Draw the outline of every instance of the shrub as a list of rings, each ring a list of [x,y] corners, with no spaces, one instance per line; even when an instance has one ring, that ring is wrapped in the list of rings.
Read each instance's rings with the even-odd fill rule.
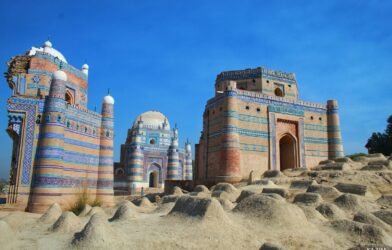
[[[101,202],[99,200],[95,199],[90,199],[89,196],[87,189],[88,188],[84,188],[78,195],[75,203],[70,207],[70,211],[74,213],[75,215],[79,215],[84,209],[86,205],[89,205],[93,207],[97,206],[101,206]]]

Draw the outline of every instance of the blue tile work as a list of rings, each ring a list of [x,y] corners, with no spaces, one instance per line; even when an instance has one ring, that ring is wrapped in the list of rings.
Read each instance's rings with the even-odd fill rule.
[[[257,67],[259,68],[241,70],[227,71],[220,73],[217,77],[216,81],[218,82],[226,80],[241,80],[250,79],[263,78],[291,83],[292,84],[296,84],[296,82],[295,75],[292,73],[288,73],[280,71],[265,68],[261,67]]]
[[[302,117],[301,119],[299,119],[298,127],[299,135],[300,153],[301,163],[301,167],[306,168],[305,151],[304,134],[304,121]]]
[[[209,134],[209,138],[212,138],[220,136],[221,134],[228,133],[238,133],[239,135],[252,137],[265,138],[269,138],[269,134],[268,131],[251,130],[247,129],[240,128],[232,125],[227,125],[223,127],[223,128],[216,132]]]
[[[35,128],[35,121],[37,110],[37,106],[35,105],[37,102],[26,100],[19,102],[20,99],[10,98],[8,104],[7,108],[9,112],[26,112],[25,125],[25,130],[22,136],[26,139],[24,140],[23,157],[21,176],[21,184],[26,186],[30,185],[33,159],[34,132]]]
[[[273,113],[269,113],[269,117],[270,139],[270,148],[272,149],[271,152],[271,169],[276,170],[277,170],[276,161],[276,129],[275,118],[275,114]]]
[[[301,110],[307,112],[311,112],[323,114],[327,114],[327,109],[325,105],[309,102],[298,100],[294,100],[280,97],[276,97],[259,93],[252,92],[250,91],[237,90],[233,91],[225,91],[223,95],[219,95],[211,99],[207,103],[207,108],[216,103],[229,96],[235,97],[239,99],[244,101],[263,104],[284,107],[296,110]]]
[[[270,106],[272,105],[268,106],[268,111],[271,112],[286,114],[298,116],[304,116],[304,112],[305,111],[301,110],[279,106]]]

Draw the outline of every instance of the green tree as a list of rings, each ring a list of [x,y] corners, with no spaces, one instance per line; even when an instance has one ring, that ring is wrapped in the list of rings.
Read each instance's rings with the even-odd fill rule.
[[[384,155],[388,155],[392,154],[392,114],[387,120],[387,127],[384,133],[376,132],[378,133],[373,133],[371,137],[369,138],[367,143],[365,147],[368,149],[369,153],[383,153]]]

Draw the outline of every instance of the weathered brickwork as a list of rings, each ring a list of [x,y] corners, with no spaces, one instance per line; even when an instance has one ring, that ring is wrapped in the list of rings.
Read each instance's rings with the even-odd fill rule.
[[[230,181],[234,182],[248,178],[251,171],[262,172],[269,169],[275,169],[282,170],[287,168],[312,167],[322,160],[344,156],[340,130],[337,101],[329,101],[327,105],[298,100],[297,84],[294,74],[271,70],[263,68],[251,69],[223,72],[218,75],[215,86],[216,93],[214,97],[208,101],[203,116],[203,129],[199,144],[196,145],[196,181],[207,182]]]
[[[33,48],[24,56],[16,57],[11,60],[23,58],[29,62],[28,67],[23,69],[8,69],[7,81],[12,91],[12,96],[8,101],[9,122],[7,131],[13,140],[14,145],[11,163],[11,185],[8,197],[8,203],[17,203],[28,211],[37,212],[45,211],[52,203],[57,202],[64,207],[69,207],[81,193],[87,192],[91,199],[96,199],[107,205],[111,205],[113,201],[113,107],[114,101],[111,96],[106,96],[103,101],[102,114],[87,110],[88,66],[84,65],[82,70],[77,69],[66,62],[65,58],[57,50],[53,49],[50,42],[46,42],[43,48]],[[10,67],[15,67],[16,63],[10,63]]]

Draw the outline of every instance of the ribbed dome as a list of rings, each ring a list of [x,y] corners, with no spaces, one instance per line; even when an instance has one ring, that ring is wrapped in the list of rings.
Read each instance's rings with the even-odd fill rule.
[[[158,111],[148,111],[143,113],[137,117],[133,124],[133,127],[136,127],[140,118],[143,122],[143,126],[152,128],[156,128],[161,127],[159,128],[163,129],[163,125],[165,122],[166,120],[166,125],[165,130],[170,130],[170,125],[168,120],[165,115]]]

